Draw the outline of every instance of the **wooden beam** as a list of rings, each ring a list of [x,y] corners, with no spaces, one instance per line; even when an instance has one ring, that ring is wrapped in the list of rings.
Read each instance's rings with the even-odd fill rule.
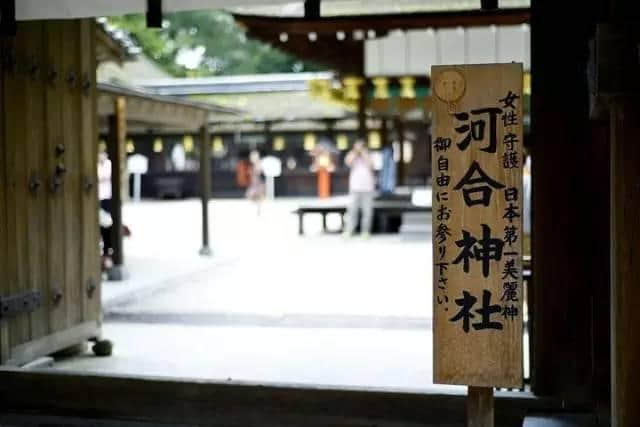
[[[351,426],[375,425],[380,427],[451,425],[464,425],[466,395],[462,392],[433,387],[416,393],[384,390],[323,388],[318,386],[301,387],[271,384],[257,384],[161,378],[123,377],[114,375],[86,374],[57,371],[38,372],[12,371],[0,371],[0,413],[57,414],[80,417],[100,417],[103,422],[116,419],[122,423],[126,420],[162,424],[178,423],[182,425],[226,425],[233,426],[256,425],[256,419],[262,427],[303,425],[313,427],[332,425]],[[564,406],[560,400],[533,397],[526,393],[497,393],[495,400],[496,425],[508,427],[521,426],[526,413],[548,413],[554,411],[578,411],[585,408]]]
[[[285,32],[290,36],[294,34],[307,35],[311,30],[319,34],[331,33],[334,40],[336,31],[375,30],[377,34],[397,29],[454,28],[459,26],[466,27],[471,27],[497,25],[517,25],[529,22],[530,13],[528,8],[514,8],[489,11],[474,10],[401,14],[369,15],[341,16],[313,19],[290,17],[280,17],[234,14],[234,18],[250,31],[257,30],[266,30],[270,33],[277,34]]]
[[[120,64],[125,60],[127,53],[124,47],[116,42],[112,37],[108,35],[104,28],[95,22],[94,26],[96,27],[95,35],[96,49],[96,61],[100,63],[108,61],[114,61]]]
[[[279,49],[298,57],[336,68],[343,74],[363,75],[364,71],[364,41],[347,38],[339,42],[334,34],[319,35],[315,41],[309,40],[308,33],[290,34],[286,43],[280,42],[280,34],[287,31],[278,31],[278,28],[261,27],[259,28],[247,27],[247,36],[278,47]],[[339,50],[340,56],[334,53]]]
[[[126,117],[127,123],[143,123],[151,127],[184,129],[197,130],[208,115],[208,112],[204,109],[178,102],[174,103],[168,102],[161,100],[132,95],[122,95],[126,100],[127,108]],[[98,98],[98,116],[103,117],[114,114],[114,101],[118,96],[111,93],[102,92]]]

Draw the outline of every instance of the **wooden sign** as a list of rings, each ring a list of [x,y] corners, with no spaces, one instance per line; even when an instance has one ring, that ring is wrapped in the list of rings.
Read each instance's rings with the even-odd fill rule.
[[[481,387],[520,387],[522,383],[522,209],[523,124],[522,64],[505,64],[444,66],[433,66],[431,76],[434,90],[432,139],[434,315],[434,383],[463,384]]]

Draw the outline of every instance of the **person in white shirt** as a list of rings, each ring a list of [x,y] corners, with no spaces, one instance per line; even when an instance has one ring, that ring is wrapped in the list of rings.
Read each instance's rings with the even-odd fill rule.
[[[113,251],[112,238],[112,233],[111,202],[112,196],[111,173],[111,162],[105,152],[100,152],[98,160],[98,187],[99,209],[99,222],[102,241],[103,269],[109,267],[110,263],[110,257]]]
[[[361,233],[363,237],[368,237],[370,233],[371,229],[373,214],[373,202],[375,194],[375,179],[371,157],[363,141],[359,140],[355,142],[352,150],[346,155],[345,160],[346,165],[350,167],[349,186],[350,202],[347,211],[347,221],[346,225],[345,236],[351,236],[355,230],[358,220],[358,216],[360,209],[362,212]]]

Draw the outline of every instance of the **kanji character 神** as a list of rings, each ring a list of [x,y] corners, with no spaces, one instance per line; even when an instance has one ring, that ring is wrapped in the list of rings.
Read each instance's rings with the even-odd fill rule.
[[[507,304],[506,306],[504,306],[502,311],[502,315],[506,320],[509,316],[511,321],[515,320],[513,319],[518,316],[518,307],[514,305],[508,306]]]
[[[462,230],[463,239],[456,241],[456,245],[462,249],[460,253],[452,262],[454,264],[459,264],[462,260],[463,264],[463,272],[469,273],[469,265],[471,258],[482,263],[482,273],[484,277],[488,277],[490,270],[490,261],[494,260],[496,262],[501,260],[504,243],[501,239],[490,237],[491,229],[487,224],[482,224],[482,239],[479,240],[474,237],[466,230]]]

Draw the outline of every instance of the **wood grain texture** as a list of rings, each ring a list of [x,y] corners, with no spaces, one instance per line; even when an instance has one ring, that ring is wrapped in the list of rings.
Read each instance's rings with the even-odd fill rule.
[[[0,409],[2,413],[18,412],[37,414],[55,413],[70,416],[77,415],[86,417],[98,414],[101,419],[132,420],[144,420],[154,425],[164,425],[170,423],[204,425],[280,427],[287,426],[389,426],[459,426],[464,424],[466,395],[456,390],[435,388],[413,393],[390,390],[327,388],[316,386],[303,387],[291,385],[238,383],[234,381],[219,382],[202,380],[196,382],[191,379],[126,377],[50,370],[45,372],[11,370],[0,372]],[[549,413],[553,411],[580,411],[579,407],[563,405],[560,399],[538,398],[526,393],[497,393],[495,400],[496,424],[503,427],[520,427],[526,413]]]
[[[7,217],[8,203],[6,191],[8,187],[8,182],[5,164],[7,141],[5,134],[5,115],[6,105],[4,96],[5,90],[5,69],[3,61],[0,61],[0,283],[4,284],[8,284],[8,258],[9,242],[7,230]],[[9,327],[8,322],[0,322],[0,364],[8,359],[10,350]],[[0,40],[0,53],[5,57],[7,46],[6,40]],[[6,289],[2,286],[2,293]]]
[[[31,65],[38,67],[38,71],[30,75],[25,86],[24,97],[25,97],[24,126],[26,137],[24,143],[28,148],[29,154],[27,171],[29,180],[36,179],[42,182],[46,180],[45,163],[46,151],[43,143],[45,132],[44,125],[45,121],[43,67],[45,61],[44,42],[44,26],[42,22],[34,21],[29,23],[21,24],[22,31],[28,32],[29,36],[25,38],[25,55]],[[36,189],[28,192],[27,203],[27,210],[29,258],[28,268],[29,272],[28,289],[40,290],[44,296],[47,292],[47,278],[46,205],[46,189],[42,184]],[[48,334],[48,320],[47,311],[49,307],[49,299],[44,299],[40,308],[29,314],[30,322],[30,339]]]
[[[61,78],[63,101],[62,108],[64,154],[58,158],[58,163],[64,164],[66,171],[63,178],[63,187],[65,238],[64,262],[65,266],[64,287],[64,295],[66,316],[65,321],[65,328],[81,321],[83,312],[82,303],[83,298],[81,274],[82,247],[81,234],[81,216],[82,212],[80,203],[82,168],[80,152],[81,120],[81,106],[80,102],[81,92],[79,51],[80,37],[80,21],[75,20],[65,23],[63,37],[64,45],[62,59]]]
[[[112,230],[113,255],[112,259],[115,266],[122,266],[124,262],[122,223],[122,205],[124,198],[124,191],[123,182],[126,182],[126,151],[125,147],[126,135],[126,98],[117,96],[114,100],[114,110],[115,114],[109,116],[108,151],[112,169],[111,173],[112,197],[111,215],[113,223]]]
[[[46,86],[45,96],[46,112],[46,138],[45,142],[46,162],[46,178],[45,182],[48,205],[47,241],[48,245],[48,293],[42,296],[50,300],[49,320],[51,332],[64,330],[66,326],[66,309],[67,299],[64,294],[66,277],[65,272],[66,265],[65,258],[66,242],[67,236],[66,231],[64,198],[62,188],[54,189],[54,180],[58,159],[56,155],[56,145],[64,143],[63,103],[64,95],[64,87],[62,63],[64,35],[64,23],[57,21],[46,22],[46,53],[48,68],[47,72],[56,72],[58,76],[50,78]],[[62,293],[61,299],[54,303],[54,299],[57,293]]]
[[[640,311],[637,307],[637,302],[640,297],[640,270],[638,266],[637,243],[640,239],[640,217],[638,213],[640,206],[640,147],[637,142],[640,135],[640,114],[636,98],[623,99],[612,101],[611,112],[611,257],[612,262],[611,275],[612,291],[611,295],[612,361],[612,426],[617,427],[629,427],[637,425],[640,418],[640,406],[637,399],[640,394],[640,372],[637,367],[640,360],[640,347],[638,343],[638,331],[640,327]]]
[[[431,75],[436,85],[442,72],[455,70],[464,76],[466,91],[453,107],[435,96],[432,141],[433,202],[434,316],[434,382],[438,383],[483,386],[520,387],[522,383],[522,235],[521,216],[510,219],[504,217],[512,202],[518,215],[522,215],[522,65],[510,64],[451,66],[433,66]],[[475,163],[486,175],[503,187],[492,188],[487,206],[465,202],[464,189],[481,187],[482,182],[458,186]],[[503,243],[503,248],[484,267],[479,251],[486,249],[482,242],[484,231],[489,231],[488,237]],[[489,149],[491,128],[489,112],[471,112],[483,108],[500,108],[495,124],[496,140],[495,152],[481,151]],[[490,300],[486,306],[499,311],[490,314],[486,320],[499,323],[501,329],[483,328],[483,296],[490,291]],[[484,135],[475,127],[475,136],[466,148],[459,145],[468,133],[462,126],[469,124],[474,131],[473,121],[485,120]],[[504,168],[504,157],[509,151],[517,153],[516,167]],[[516,123],[505,126],[501,115],[513,111],[517,117]],[[515,101],[513,109],[501,101],[510,91],[518,97]],[[452,145],[446,150],[436,150],[439,138],[450,139]],[[515,227],[517,241],[506,242],[506,227]],[[512,150],[503,141],[508,132],[515,134],[516,140]],[[449,233],[443,242],[438,235],[438,227],[446,224]],[[468,327],[464,330],[464,317],[459,317],[465,305],[469,306]],[[515,295],[506,295],[505,282],[515,283]],[[518,197],[513,201],[507,201],[507,189],[514,189]],[[469,113],[468,118],[457,117],[450,112]],[[482,193],[469,193],[469,198],[479,200]],[[465,267],[465,247],[472,252]],[[438,179],[442,174],[450,176],[450,182]],[[513,268],[514,276],[505,276],[505,270]],[[505,307],[515,312],[515,316],[505,315]],[[474,179],[481,176],[477,169],[470,177]],[[439,263],[446,263],[446,270],[440,268]],[[463,301],[464,292],[468,292],[467,301]],[[463,231],[469,232],[466,243]]]
[[[81,24],[79,49],[78,53],[81,64],[81,76],[83,84],[90,83],[90,88],[81,97],[81,127],[80,149],[81,153],[82,177],[80,201],[82,207],[81,216],[81,246],[82,294],[83,320],[101,320],[101,268],[100,261],[97,206],[98,206],[97,163],[97,114],[96,91],[95,30],[95,25],[89,20],[83,20]],[[88,287],[92,282],[96,287],[93,292],[89,292]]]
[[[26,89],[27,81],[25,74],[21,71],[20,62],[24,61],[27,46],[24,37],[17,37],[8,43],[8,48],[13,50],[16,64],[6,76],[4,93],[5,97],[5,103],[8,107],[5,112],[5,136],[7,140],[5,163],[7,178],[7,228],[8,248],[7,259],[9,276],[3,292],[6,296],[26,290],[28,283],[29,266],[27,225],[28,161],[28,148],[25,118],[26,100],[24,93]],[[29,340],[29,320],[27,316],[21,315],[7,320],[11,345],[19,345]]]
[[[68,21],[32,21],[19,23],[16,37],[3,39],[1,43],[3,55],[2,83],[0,87],[0,237],[0,295],[5,296],[28,290],[41,290],[41,307],[30,313],[25,313],[0,321],[0,364],[16,358],[12,352],[18,350],[39,357],[37,343],[54,333],[64,331],[87,320],[96,321],[100,320],[97,203],[96,191],[84,191],[85,175],[95,179],[97,162],[96,97],[95,86],[85,93],[82,88],[82,68],[91,81],[95,83],[95,23],[91,20],[72,20]],[[95,278],[97,287],[91,309],[86,309],[85,276]],[[56,294],[60,297],[58,302],[54,302]],[[86,150],[81,143],[86,140]]]
[[[467,405],[467,427],[494,427],[494,402],[493,389],[489,387],[476,387],[470,386],[468,388]]]

